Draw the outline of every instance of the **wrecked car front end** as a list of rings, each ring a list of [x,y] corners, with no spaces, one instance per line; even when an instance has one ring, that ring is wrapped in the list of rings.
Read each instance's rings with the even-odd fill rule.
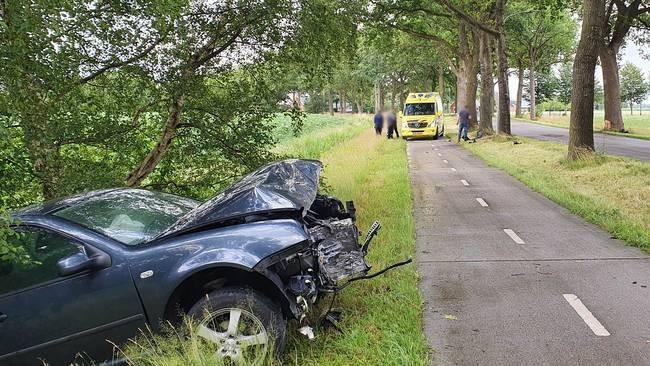
[[[248,225],[251,229],[249,236],[253,236],[253,225],[263,222],[267,225],[289,219],[302,228],[304,239],[291,245],[283,245],[272,252],[267,251],[272,245],[264,239],[255,244],[245,244],[246,250],[266,253],[264,257],[251,269],[271,280],[282,293],[286,316],[301,321],[324,293],[336,293],[355,281],[373,277],[387,270],[411,261],[405,261],[373,274],[369,274],[372,268],[366,258],[372,239],[381,228],[377,221],[365,235],[364,242],[359,241],[362,236],[356,225],[356,210],[352,201],[344,203],[337,198],[321,194],[318,190],[322,165],[319,161],[290,159],[272,163],[252,173],[187,214],[160,236],[169,237],[192,232],[237,226],[244,233]]]

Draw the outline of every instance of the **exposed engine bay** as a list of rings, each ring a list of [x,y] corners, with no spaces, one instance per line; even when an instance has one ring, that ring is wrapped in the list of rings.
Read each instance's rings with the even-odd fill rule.
[[[382,226],[376,221],[365,236],[364,243],[360,242],[360,232],[356,225],[356,212],[352,200],[344,204],[336,198],[318,194],[310,209],[304,217],[304,223],[311,238],[309,245],[303,250],[277,263],[275,269],[286,285],[287,291],[296,297],[296,302],[300,311],[298,319],[302,320],[312,304],[317,302],[321,293],[336,293],[355,281],[374,277],[382,274],[391,269],[411,262],[410,259],[396,264],[374,274],[368,275],[372,267],[366,260],[366,256],[373,238]]]

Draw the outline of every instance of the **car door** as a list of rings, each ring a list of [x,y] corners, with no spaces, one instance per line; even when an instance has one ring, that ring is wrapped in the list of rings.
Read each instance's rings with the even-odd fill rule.
[[[74,361],[80,364],[90,364],[91,360],[100,361],[111,359],[113,347],[109,341],[119,344],[135,334],[145,323],[143,311],[126,262],[120,257],[110,253],[110,261],[106,268],[85,270],[64,277],[60,276],[57,262],[74,254],[99,251],[96,247],[48,229],[37,227],[22,227],[17,229],[18,235],[11,238],[12,244],[24,247],[32,258],[31,264],[0,263],[0,365],[43,365],[42,360],[51,365],[67,364]]]

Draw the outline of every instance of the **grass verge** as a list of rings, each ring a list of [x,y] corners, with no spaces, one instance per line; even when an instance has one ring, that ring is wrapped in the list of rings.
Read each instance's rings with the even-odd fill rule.
[[[518,137],[519,144],[513,144],[513,138],[488,137],[473,144],[462,144],[467,148],[490,165],[501,169],[520,180],[529,187],[568,209],[572,212],[605,229],[615,237],[650,252],[650,164],[630,159],[600,155],[574,162],[566,161],[566,145]],[[451,139],[455,141],[455,134]]]
[[[285,363],[299,365],[429,365],[429,360],[427,343],[422,333],[421,300],[417,285],[417,273],[414,265],[409,265],[368,281],[361,281],[342,292],[336,306],[343,310],[342,335],[333,330],[321,331],[318,338],[313,343],[295,337],[289,345]],[[414,255],[415,247],[414,221],[412,213],[412,203],[404,140],[387,141],[383,138],[377,138],[369,128],[357,137],[321,156],[325,166],[324,174],[330,193],[344,200],[353,199],[357,208],[358,224],[362,230],[368,228],[376,218],[382,222],[383,228],[373,244],[368,258],[376,270]]]

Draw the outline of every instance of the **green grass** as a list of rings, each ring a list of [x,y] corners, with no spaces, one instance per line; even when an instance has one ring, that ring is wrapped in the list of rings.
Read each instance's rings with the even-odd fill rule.
[[[417,286],[417,274],[414,264],[395,270],[373,280],[361,282],[345,290],[340,296],[337,306],[343,310],[343,335],[331,330],[321,333],[314,343],[295,338],[290,344],[285,363],[294,365],[429,365],[428,347],[422,332],[421,307],[422,303]],[[382,222],[383,228],[373,244],[368,258],[377,270],[387,265],[414,255],[415,247],[411,192],[405,150],[405,142],[398,140],[388,141],[383,138],[378,138],[369,130],[323,155],[322,159],[326,166],[324,174],[331,193],[344,200],[353,199],[358,209],[358,224],[362,230],[367,229],[376,218]]]
[[[566,161],[566,145],[518,137],[514,138],[490,137],[473,144],[461,144],[492,166],[502,169],[535,190],[590,222],[599,225],[617,238],[650,252],[650,164],[630,159],[598,155],[575,162]],[[513,144],[514,139],[518,140],[522,144]],[[455,134],[451,139],[455,141]]]
[[[308,116],[308,123],[313,124],[302,136],[285,138],[276,149],[279,153],[297,157],[321,159],[325,165],[323,173],[328,193],[345,200],[354,200],[357,209],[358,225],[363,232],[376,220],[380,220],[383,227],[373,242],[368,258],[374,269],[379,270],[386,266],[413,256],[415,252],[415,233],[412,209],[412,198],[404,141],[376,137],[367,116]],[[418,278],[415,265],[411,264],[394,270],[372,280],[358,282],[344,290],[337,298],[335,307],[342,310],[341,333],[333,329],[320,327],[314,321],[316,340],[310,341],[296,333],[295,324],[289,327],[289,339],[283,360],[272,362],[263,357],[246,363],[247,365],[270,364],[297,365],[430,365],[430,352],[422,331],[422,302],[417,285]],[[213,350],[205,347],[190,333],[188,339],[183,338],[188,332],[180,328],[181,338],[174,331],[162,338],[149,336],[138,339],[127,352],[134,365],[157,366],[196,366],[211,365],[210,356]],[[311,316],[315,318],[328,307],[331,297],[323,298]]]
[[[333,116],[325,115],[307,115],[302,132],[299,136],[294,137],[290,131],[288,118],[281,116],[277,120],[279,127],[277,132],[279,136],[279,144],[272,150],[279,155],[304,158],[309,159],[319,159],[322,154],[333,148],[342,142],[348,141],[356,136],[371,126],[370,118],[366,116],[358,116],[354,115],[344,116],[337,115]]]
[[[633,115],[631,115],[623,109],[623,116],[625,127],[630,133],[622,133],[607,131],[603,131],[604,125],[604,111],[595,111],[594,116],[594,131],[610,134],[643,139],[650,139],[650,111],[645,111],[646,115],[638,115],[638,111]],[[535,121],[531,121],[528,115],[525,115],[520,119],[531,122],[559,127],[568,128],[570,115],[569,113],[563,116],[560,112],[552,112],[551,116],[548,112],[546,112]]]

